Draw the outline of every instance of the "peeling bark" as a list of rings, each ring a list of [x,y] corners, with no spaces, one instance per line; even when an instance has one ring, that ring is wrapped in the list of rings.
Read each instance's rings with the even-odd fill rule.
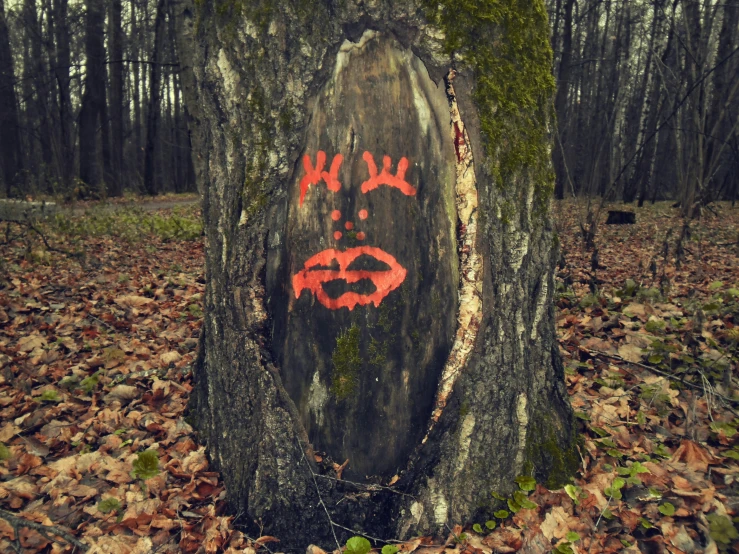
[[[198,186],[202,193],[206,235],[206,311],[191,412],[215,466],[222,472],[232,509],[248,515],[246,525],[280,537],[285,551],[303,550],[310,541],[331,547],[357,532],[383,540],[419,534],[446,534],[446,526],[487,516],[497,507],[489,492],[512,493],[517,475],[527,474],[553,486],[567,478],[576,467],[575,436],[554,334],[553,273],[556,252],[547,208],[536,200],[552,183],[538,182],[542,175],[526,165],[500,172],[499,147],[487,144],[487,126],[474,95],[479,76],[464,60],[464,52],[449,56],[444,31],[430,23],[417,2],[377,2],[370,4],[287,2],[276,11],[261,3],[179,4],[178,50],[181,54],[183,91],[193,139]],[[444,254],[458,270],[457,298],[440,317],[454,316],[456,328],[449,338],[447,361],[439,369],[423,432],[398,464],[398,480],[381,471],[378,479],[338,480],[312,456],[328,439],[311,429],[322,426],[302,394],[317,402],[329,391],[324,377],[311,375],[298,387],[288,380],[295,367],[282,365],[292,344],[275,341],[275,322],[281,312],[275,296],[290,291],[295,267],[273,252],[299,257],[287,247],[301,204],[298,198],[304,155],[310,150],[312,164],[317,161],[309,137],[322,93],[341,68],[341,47],[389,41],[408,56],[417,57],[437,86],[446,86],[448,102],[446,143],[453,151],[457,247]],[[332,152],[327,151],[323,180],[344,179],[360,160],[331,172]],[[548,95],[543,93],[533,111],[548,109]],[[318,189],[315,182],[307,186],[306,203]],[[370,313],[365,305],[341,313]],[[489,40],[491,55],[496,56],[496,41]],[[325,206],[317,217],[331,213]]]

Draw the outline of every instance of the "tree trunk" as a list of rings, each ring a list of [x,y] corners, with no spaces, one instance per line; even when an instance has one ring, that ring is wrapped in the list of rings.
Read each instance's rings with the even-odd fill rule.
[[[12,197],[13,187],[18,184],[23,167],[22,153],[21,148],[18,107],[15,89],[16,80],[14,71],[13,62],[9,41],[9,34],[5,15],[4,0],[0,0],[0,84],[0,125],[3,131],[0,135],[0,157],[4,190],[6,197]]]
[[[70,38],[67,18],[68,0],[53,0],[55,27],[56,57],[55,77],[58,93],[58,100],[60,135],[60,169],[62,189],[68,190],[74,174],[74,146],[72,109],[70,93]]]
[[[469,9],[450,1],[430,9],[387,1],[372,4],[346,2],[329,10],[324,3],[288,2],[277,10],[258,3],[181,5],[178,38],[185,101],[190,112],[207,242],[206,318],[198,357],[192,412],[214,464],[223,475],[232,509],[246,513],[249,526],[280,537],[284,550],[303,549],[310,540],[331,548],[356,532],[382,538],[404,538],[417,533],[447,534],[446,526],[490,517],[499,504],[489,492],[512,493],[517,475],[528,474],[551,487],[563,482],[578,465],[573,425],[555,338],[552,297],[555,251],[548,211],[553,184],[547,129],[553,88],[547,21],[543,2],[501,2]],[[342,475],[353,482],[335,479],[330,460],[347,464]],[[442,53],[461,53],[465,64]]]
[[[102,0],[86,0],[86,64],[85,89],[80,112],[79,137],[80,159],[80,180],[89,187],[85,194],[97,194],[101,193],[100,187],[103,181],[98,136],[98,129],[99,119],[105,99],[105,55],[103,38],[104,8]]]
[[[167,0],[157,0],[154,34],[154,47],[152,55],[149,103],[147,113],[147,125],[144,170],[144,186],[147,194],[153,195],[157,194],[157,184],[155,178],[155,159],[158,127],[160,114],[160,91],[161,69],[159,63],[162,50],[165,28],[164,28]]]
[[[121,0],[112,0],[110,4],[110,55],[111,59],[110,68],[110,99],[109,103],[111,124],[111,157],[112,175],[108,185],[108,196],[121,196],[123,187],[123,105],[123,42],[122,19],[122,5]]]
[[[562,199],[569,179],[569,173],[566,166],[567,124],[567,117],[568,95],[570,87],[570,78],[572,71],[572,17],[574,0],[565,0],[564,15],[564,27],[562,41],[562,54],[558,77],[558,85],[555,100],[555,110],[557,121],[554,149],[554,165],[556,181],[555,194],[557,198]]]

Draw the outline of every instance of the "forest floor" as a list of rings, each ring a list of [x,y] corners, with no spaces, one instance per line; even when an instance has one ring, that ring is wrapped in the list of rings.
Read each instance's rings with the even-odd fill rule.
[[[11,224],[0,231],[0,552],[71,552],[75,543],[96,553],[203,552],[279,552],[274,537],[245,537],[225,511],[223,486],[184,417],[202,314],[203,246],[197,206],[187,202],[158,211],[129,206],[71,212],[30,228]],[[636,225],[600,225],[595,240],[598,254],[586,249],[578,233],[584,206],[567,202],[557,204],[557,229],[564,256],[558,273],[557,324],[569,391],[582,437],[580,471],[566,488],[551,492],[529,478],[519,478],[517,494],[500,498],[501,509],[488,522],[459,522],[445,542],[422,538],[386,547],[383,552],[549,552],[739,552],[739,535],[733,521],[739,514],[739,395],[736,391],[739,336],[739,209],[722,203],[686,228],[675,209],[664,203],[638,209]]]

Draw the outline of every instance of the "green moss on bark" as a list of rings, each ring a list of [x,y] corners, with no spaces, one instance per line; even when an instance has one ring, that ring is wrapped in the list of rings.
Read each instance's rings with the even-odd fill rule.
[[[569,429],[559,428],[559,419],[551,417],[550,413],[538,412],[534,416],[528,428],[526,439],[526,447],[524,461],[523,474],[532,476],[551,490],[556,489],[569,482],[579,467],[580,461],[576,437],[572,436],[576,427],[575,421],[570,421]]]
[[[457,63],[471,67],[475,77],[474,99],[479,111],[480,124],[491,174],[499,191],[519,206],[527,187],[517,187],[515,181],[520,178],[534,181],[534,214],[546,214],[554,185],[554,177],[551,165],[549,142],[549,126],[551,114],[551,100],[556,86],[551,71],[552,58],[546,9],[543,0],[425,0],[427,17],[444,31],[446,50],[457,59]],[[508,221],[511,215],[506,211],[501,216]]]
[[[332,394],[339,400],[343,400],[352,395],[355,391],[358,380],[358,375],[362,365],[362,360],[360,352],[360,330],[356,325],[352,325],[349,329],[340,334],[336,341],[336,346],[332,354],[332,360],[333,366],[331,390]]]

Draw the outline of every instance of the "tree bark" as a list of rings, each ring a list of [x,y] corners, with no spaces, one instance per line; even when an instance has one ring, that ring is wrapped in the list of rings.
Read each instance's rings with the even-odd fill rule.
[[[566,156],[567,134],[567,111],[569,90],[571,85],[570,80],[572,72],[572,19],[574,0],[565,0],[564,15],[564,27],[562,41],[562,53],[558,76],[558,86],[555,101],[555,110],[557,121],[554,149],[554,164],[556,180],[555,195],[558,199],[562,199],[569,179]]]
[[[543,2],[502,1],[475,7],[474,14],[450,1],[430,10],[414,2],[341,3],[289,2],[274,10],[257,1],[241,4],[180,3],[178,42],[184,98],[191,118],[198,186],[202,193],[206,240],[206,317],[195,374],[192,413],[213,462],[223,475],[232,509],[247,514],[247,525],[278,536],[286,550],[303,549],[310,540],[331,548],[355,533],[388,539],[420,534],[447,534],[446,526],[489,517],[498,506],[489,492],[512,493],[517,475],[530,475],[554,488],[578,466],[574,431],[554,330],[553,269],[556,256],[548,210],[553,183],[547,131],[553,87],[547,21]],[[385,267],[350,267],[361,255]],[[349,458],[341,481],[329,461],[341,464]]]
[[[165,17],[166,13],[167,0],[157,0],[154,34],[154,46],[152,54],[151,75],[149,83],[149,101],[147,113],[147,125],[144,170],[144,186],[147,194],[153,195],[157,194],[157,187],[155,169],[155,160],[160,111],[160,91],[161,69],[159,62],[163,47]]]
[[[111,126],[111,164],[112,174],[108,184],[108,196],[121,196],[123,189],[123,97],[123,41],[122,18],[122,5],[121,0],[111,0],[109,25],[111,30],[110,37],[110,97],[109,101]]]
[[[86,34],[85,45],[87,61],[86,65],[85,88],[79,119],[80,180],[89,187],[87,194],[100,194],[103,177],[100,154],[101,150],[98,138],[98,127],[105,100],[105,55],[103,38],[104,18],[104,6],[101,0],[86,0]]]
[[[2,168],[2,175],[5,195],[10,198],[13,194],[13,187],[17,185],[23,168],[18,109],[15,87],[16,80],[14,70],[14,66],[9,41],[9,34],[5,15],[4,0],[0,0],[0,121],[3,131],[0,135],[0,157]]]
[[[60,130],[60,179],[62,187],[66,191],[70,187],[74,172],[74,146],[72,108],[70,92],[70,68],[71,64],[69,27],[67,18],[68,6],[68,0],[53,0],[53,5],[55,25],[56,59],[54,71],[58,94],[58,119]]]

